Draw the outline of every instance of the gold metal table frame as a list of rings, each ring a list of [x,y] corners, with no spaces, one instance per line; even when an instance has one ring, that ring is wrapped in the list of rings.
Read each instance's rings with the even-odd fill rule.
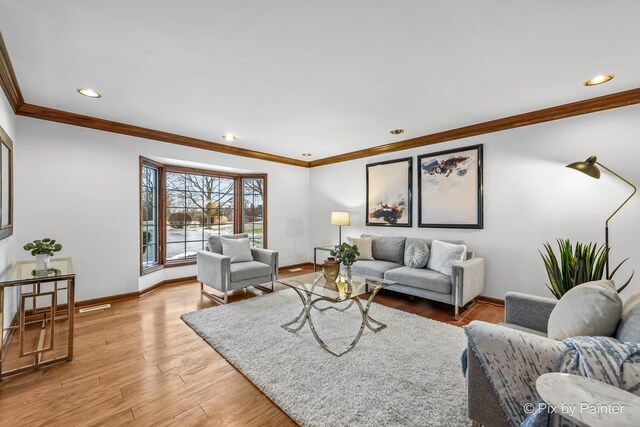
[[[72,360],[73,354],[75,279],[71,258],[58,258],[52,260],[50,270],[43,272],[35,272],[35,261],[22,261],[15,264],[0,279],[0,380],[8,376],[34,370],[53,364]],[[56,321],[68,320],[67,347],[66,354],[43,361],[43,354],[56,348]],[[10,370],[5,370],[7,352],[16,338],[18,342],[18,350],[19,358],[33,356],[33,362]],[[37,347],[34,349],[25,349],[25,341],[27,325],[41,324]],[[9,314],[14,317],[10,325],[5,326],[5,305],[8,290],[14,290],[16,297],[16,312]],[[59,305],[59,294],[66,291],[66,304]]]

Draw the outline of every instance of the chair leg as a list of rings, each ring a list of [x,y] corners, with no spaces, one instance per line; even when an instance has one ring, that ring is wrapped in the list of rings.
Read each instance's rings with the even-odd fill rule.
[[[256,285],[255,288],[259,289],[265,292],[270,293],[274,291],[274,286],[272,281],[272,283],[271,288],[266,287],[262,285]]]
[[[271,287],[270,289],[262,285],[256,285],[255,287],[265,292],[272,293],[270,292],[274,292],[275,286],[275,280],[276,279],[272,278],[271,283]]]
[[[223,293],[223,297],[221,297],[212,293],[206,291],[205,292],[203,283],[200,283],[201,287],[201,293],[207,297],[215,302],[222,304],[227,304],[228,300],[227,292],[226,289]]]

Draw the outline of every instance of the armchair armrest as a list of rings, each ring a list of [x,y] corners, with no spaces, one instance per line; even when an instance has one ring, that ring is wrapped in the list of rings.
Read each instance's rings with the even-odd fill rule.
[[[556,299],[542,297],[513,292],[508,292],[505,297],[505,322],[521,326],[541,332],[547,333],[548,320],[551,312],[557,303]]]
[[[475,257],[464,261],[460,262],[452,267],[452,274],[453,284],[458,290],[457,295],[454,295],[456,305],[462,306],[466,304],[474,298],[481,294],[484,289],[485,263],[484,259],[479,257]]]
[[[496,390],[510,391],[508,384],[516,382],[525,388],[519,388],[517,395],[510,394],[510,407],[523,409],[526,403],[535,403],[539,398],[534,384],[540,375],[555,371],[556,361],[566,349],[566,345],[559,341],[494,324],[478,321],[474,321],[463,328],[468,339],[467,361],[468,403],[468,418],[485,425],[498,426],[519,425],[523,420],[510,419],[500,404],[501,398],[497,395]],[[503,372],[506,368],[522,376],[519,380]],[[522,411],[523,419],[526,414]]]
[[[273,276],[276,280],[278,273],[278,252],[272,250],[256,248],[251,248],[251,252],[254,260],[271,266],[273,270]]]
[[[227,290],[228,288],[230,277],[230,258],[226,256],[212,252],[206,251],[197,251],[197,280],[201,283],[205,284],[221,291]]]

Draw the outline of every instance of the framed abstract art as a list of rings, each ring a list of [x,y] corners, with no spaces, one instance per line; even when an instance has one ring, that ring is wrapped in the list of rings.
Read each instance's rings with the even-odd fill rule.
[[[411,157],[369,164],[366,167],[366,226],[381,226],[412,227],[412,167],[413,161]]]
[[[462,228],[483,229],[483,192],[482,169],[483,148],[482,144],[422,155],[418,157],[418,177],[419,193],[418,226],[436,228]]]

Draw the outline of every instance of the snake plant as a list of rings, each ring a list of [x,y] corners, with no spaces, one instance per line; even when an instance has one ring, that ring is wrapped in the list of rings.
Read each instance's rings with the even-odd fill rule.
[[[595,243],[584,244],[577,242],[574,248],[570,240],[558,239],[559,258],[549,243],[544,243],[545,254],[539,251],[542,257],[550,283],[546,285],[556,298],[560,299],[570,289],[583,283],[603,279],[606,261],[610,248],[605,245],[599,246]],[[628,259],[628,257],[615,267],[607,279],[611,280],[616,272]],[[629,278],[617,291],[621,292],[630,282],[634,275],[634,271]]]

